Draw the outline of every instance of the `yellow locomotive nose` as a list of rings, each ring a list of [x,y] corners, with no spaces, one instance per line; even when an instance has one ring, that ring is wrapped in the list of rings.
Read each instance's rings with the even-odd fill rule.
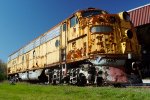
[[[133,52],[136,54],[139,52],[137,48],[138,48],[138,45],[136,45],[137,41],[136,35],[132,28],[133,28],[129,20],[130,17],[129,16],[127,12],[122,12],[117,15],[118,14],[112,14],[96,15],[91,18],[89,18],[89,28],[90,32],[89,37],[89,53],[94,53],[111,54],[128,54],[128,52]]]

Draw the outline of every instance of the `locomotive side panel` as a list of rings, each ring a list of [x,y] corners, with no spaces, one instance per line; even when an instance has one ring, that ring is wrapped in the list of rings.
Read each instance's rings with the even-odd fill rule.
[[[29,70],[33,68],[33,52],[32,54],[33,50],[32,50],[28,52],[29,56],[29,62],[26,63],[29,63],[28,68]]]
[[[68,38],[67,39],[67,34],[68,30],[67,32],[68,28],[67,20],[63,22],[62,21],[61,28],[60,41],[60,62],[65,62],[66,60],[66,55],[67,49],[66,51],[67,46],[67,42]]]
[[[70,62],[68,61],[78,60],[76,61],[80,60],[84,59],[84,58],[86,55],[87,49],[86,51],[87,45],[86,44],[87,42],[86,41],[87,37],[83,37],[85,38],[81,38],[74,41],[70,43],[68,43],[68,45],[66,46],[68,46],[67,61]]]
[[[11,74],[12,73],[13,65],[13,60],[11,60],[10,62],[9,60],[7,71],[8,69],[8,73]]]
[[[27,53],[25,53],[25,57],[26,61],[25,59],[25,65],[24,70],[27,71],[25,70],[29,69],[29,52]]]
[[[46,62],[47,60],[47,65],[54,64],[58,63],[60,59],[59,54],[60,56],[60,51],[59,47],[60,43],[60,36],[59,36],[55,38],[54,38],[51,40],[47,42],[47,50],[46,48],[47,52],[47,56],[46,54],[47,58],[47,59]]]
[[[13,60],[12,60],[8,62],[7,67],[7,73],[10,74],[12,73],[12,64]]]
[[[39,67],[42,68],[46,65],[46,43],[45,43],[41,45],[40,46],[40,60]]]
[[[22,69],[22,56],[21,54],[18,58],[18,66],[17,71],[21,71]]]
[[[12,60],[11,60],[8,65],[8,73],[11,74],[16,73],[17,62],[17,58],[16,58]]]
[[[68,26],[67,24],[68,29],[67,34],[67,59],[68,62],[76,60],[76,61],[83,60],[87,53],[87,33],[88,35],[87,29],[89,29],[84,27],[84,25],[82,28],[80,24],[82,24],[80,20],[79,20],[81,16],[80,16],[81,14],[80,13],[76,13],[76,15],[73,15],[70,19],[66,20],[68,21]]]
[[[67,32],[68,28],[67,21],[65,21],[62,23],[61,30],[60,39],[60,43],[61,47],[60,45],[61,49],[66,48],[67,42],[67,34],[68,30]]]
[[[26,68],[26,62],[25,64],[26,60],[25,54],[23,54],[21,60],[22,60],[21,67],[21,72],[25,71],[26,70],[25,66]]]
[[[59,36],[55,38],[54,38],[46,43],[47,47],[47,53],[50,53],[58,50],[59,49],[60,41],[60,37]]]
[[[35,68],[39,68],[40,65],[41,67],[41,62],[40,64],[41,60],[40,53],[40,46],[36,47],[33,51],[33,67]]]

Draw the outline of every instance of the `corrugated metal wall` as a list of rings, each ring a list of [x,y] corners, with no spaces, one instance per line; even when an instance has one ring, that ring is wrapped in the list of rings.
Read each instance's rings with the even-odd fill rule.
[[[130,17],[135,27],[138,26],[150,23],[150,4],[149,4],[142,6],[128,11],[128,12],[130,15]]]

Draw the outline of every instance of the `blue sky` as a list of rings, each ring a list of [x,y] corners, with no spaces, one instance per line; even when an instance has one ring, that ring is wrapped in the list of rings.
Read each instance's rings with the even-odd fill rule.
[[[111,13],[117,13],[122,11],[126,11],[134,8],[140,6],[150,3],[150,0],[0,0],[0,59],[1,59],[5,62],[7,62],[7,57],[12,53],[31,41],[32,40],[45,32],[69,16],[74,12],[80,9],[84,9],[89,7],[93,7],[102,9],[106,10]]]

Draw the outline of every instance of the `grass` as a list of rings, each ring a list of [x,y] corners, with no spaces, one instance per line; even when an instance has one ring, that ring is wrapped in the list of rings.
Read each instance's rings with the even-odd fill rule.
[[[11,85],[7,82],[3,82],[1,83],[0,84],[0,100],[149,100],[150,96],[150,89],[148,88],[122,88],[104,87],[86,87],[68,86],[59,86],[45,85],[41,85],[25,83],[18,83],[15,85]]]

